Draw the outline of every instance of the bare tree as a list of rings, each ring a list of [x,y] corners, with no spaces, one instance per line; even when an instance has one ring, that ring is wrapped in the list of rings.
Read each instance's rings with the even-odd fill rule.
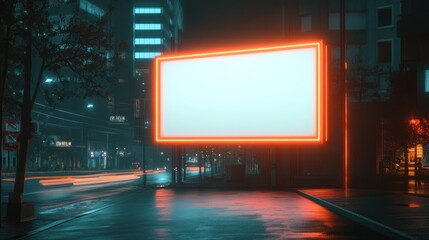
[[[1,99],[9,102],[16,103],[13,108],[20,107],[21,130],[19,140],[20,148],[14,192],[17,197],[9,200],[17,205],[22,200],[28,143],[31,136],[31,112],[39,92],[43,92],[44,98],[48,104],[53,105],[72,96],[77,96],[83,98],[94,96],[106,96],[113,84],[113,74],[120,62],[116,55],[124,45],[112,42],[112,33],[109,29],[109,20],[112,10],[111,6],[95,12],[86,12],[76,7],[77,1],[59,1],[39,0],[17,1],[1,0],[1,6],[7,6],[10,15],[1,16],[2,29],[2,66],[1,79],[3,88]],[[49,75],[52,82],[48,87],[42,88],[41,84],[45,80],[45,75]],[[67,12],[66,9],[74,9]]]
[[[375,101],[379,102],[383,99],[380,94],[380,83],[379,75],[385,71],[378,65],[371,65],[365,62],[363,57],[362,50],[358,50],[360,51],[354,57],[348,64],[349,71],[348,72],[348,92],[351,99],[356,102],[364,102]]]

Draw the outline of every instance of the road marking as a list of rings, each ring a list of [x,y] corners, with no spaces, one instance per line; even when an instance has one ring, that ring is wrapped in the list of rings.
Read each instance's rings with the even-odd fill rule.
[[[64,219],[58,220],[44,226],[31,231],[22,236],[22,235],[16,237],[13,239],[25,239],[43,231],[45,231],[49,229],[59,225],[84,216],[100,211],[111,206],[112,205],[107,205],[96,209],[90,210],[73,217],[71,217]]]

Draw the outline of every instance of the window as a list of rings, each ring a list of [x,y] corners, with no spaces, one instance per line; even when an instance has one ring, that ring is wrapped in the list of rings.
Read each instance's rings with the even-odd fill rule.
[[[162,28],[162,24],[152,23],[148,24],[135,24],[135,30],[161,30]]]
[[[136,38],[135,40],[135,44],[138,45],[151,45],[162,44],[162,39],[160,38]]]
[[[382,7],[377,9],[377,26],[380,27],[388,27],[393,25],[392,14],[392,6],[388,6],[386,7]]]
[[[392,61],[392,40],[381,40],[383,41],[378,41],[377,46],[377,58],[379,63],[391,63]]]
[[[425,92],[428,93],[429,93],[429,69],[425,70]]]
[[[366,27],[366,17],[364,13],[347,13],[346,16],[346,29],[349,30],[364,30]],[[339,30],[340,28],[340,14],[338,13],[329,13],[328,19],[329,23],[329,30]]]
[[[387,93],[390,87],[390,74],[382,73],[380,74],[379,75],[379,89],[380,93]]]
[[[158,14],[162,13],[162,9],[160,8],[135,8],[134,11],[135,14]]]
[[[138,59],[150,59],[155,57],[161,55],[161,52],[135,52],[135,58]]]
[[[310,16],[302,16],[301,19],[301,32],[307,32],[312,30],[312,17]]]
[[[312,27],[312,23],[311,20],[312,22],[311,16],[302,16],[301,19],[301,32],[307,32],[311,31]]]
[[[329,13],[328,18],[329,30],[339,30],[340,28],[340,14],[338,13]]]
[[[86,0],[80,0],[79,3],[79,5],[80,9],[81,9],[92,15],[99,17],[102,17],[105,13],[105,11],[99,7],[91,3]]]

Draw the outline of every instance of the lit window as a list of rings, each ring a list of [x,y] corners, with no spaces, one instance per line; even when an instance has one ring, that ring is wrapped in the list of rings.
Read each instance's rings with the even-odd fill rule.
[[[310,16],[302,16],[301,19],[301,32],[307,32],[312,30],[312,17]]]
[[[150,23],[152,24],[135,24],[135,29],[138,30],[161,30],[162,28],[162,24]]]
[[[429,69],[427,70],[425,70],[425,92],[429,93]]]
[[[136,52],[135,54],[135,58],[138,59],[150,59],[155,57],[161,55],[161,52]]]
[[[380,27],[388,27],[393,25],[392,14],[392,6],[388,6],[386,7],[382,7],[377,9],[377,26]]]
[[[162,9],[160,8],[135,8],[134,13],[137,14],[160,14],[162,11]]]
[[[377,44],[377,58],[379,63],[391,63],[392,61],[392,41],[390,40],[382,40],[384,41],[379,41]]]
[[[135,42],[136,45],[141,44],[147,45],[156,44],[162,44],[162,39],[160,38],[137,38],[136,37]]]

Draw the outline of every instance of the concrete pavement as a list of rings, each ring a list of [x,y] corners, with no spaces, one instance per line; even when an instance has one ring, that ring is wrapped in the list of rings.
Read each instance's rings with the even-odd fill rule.
[[[429,198],[421,195],[413,195],[402,192],[388,192],[380,190],[342,189],[303,189],[297,191],[302,195],[328,209],[351,220],[361,224],[368,228],[378,232],[382,235],[389,239],[429,239]]]
[[[429,239],[429,179],[418,180],[413,178],[387,178],[381,181],[384,183],[377,189],[304,189],[297,190],[300,194],[338,214],[344,216],[369,228],[391,239]]]

